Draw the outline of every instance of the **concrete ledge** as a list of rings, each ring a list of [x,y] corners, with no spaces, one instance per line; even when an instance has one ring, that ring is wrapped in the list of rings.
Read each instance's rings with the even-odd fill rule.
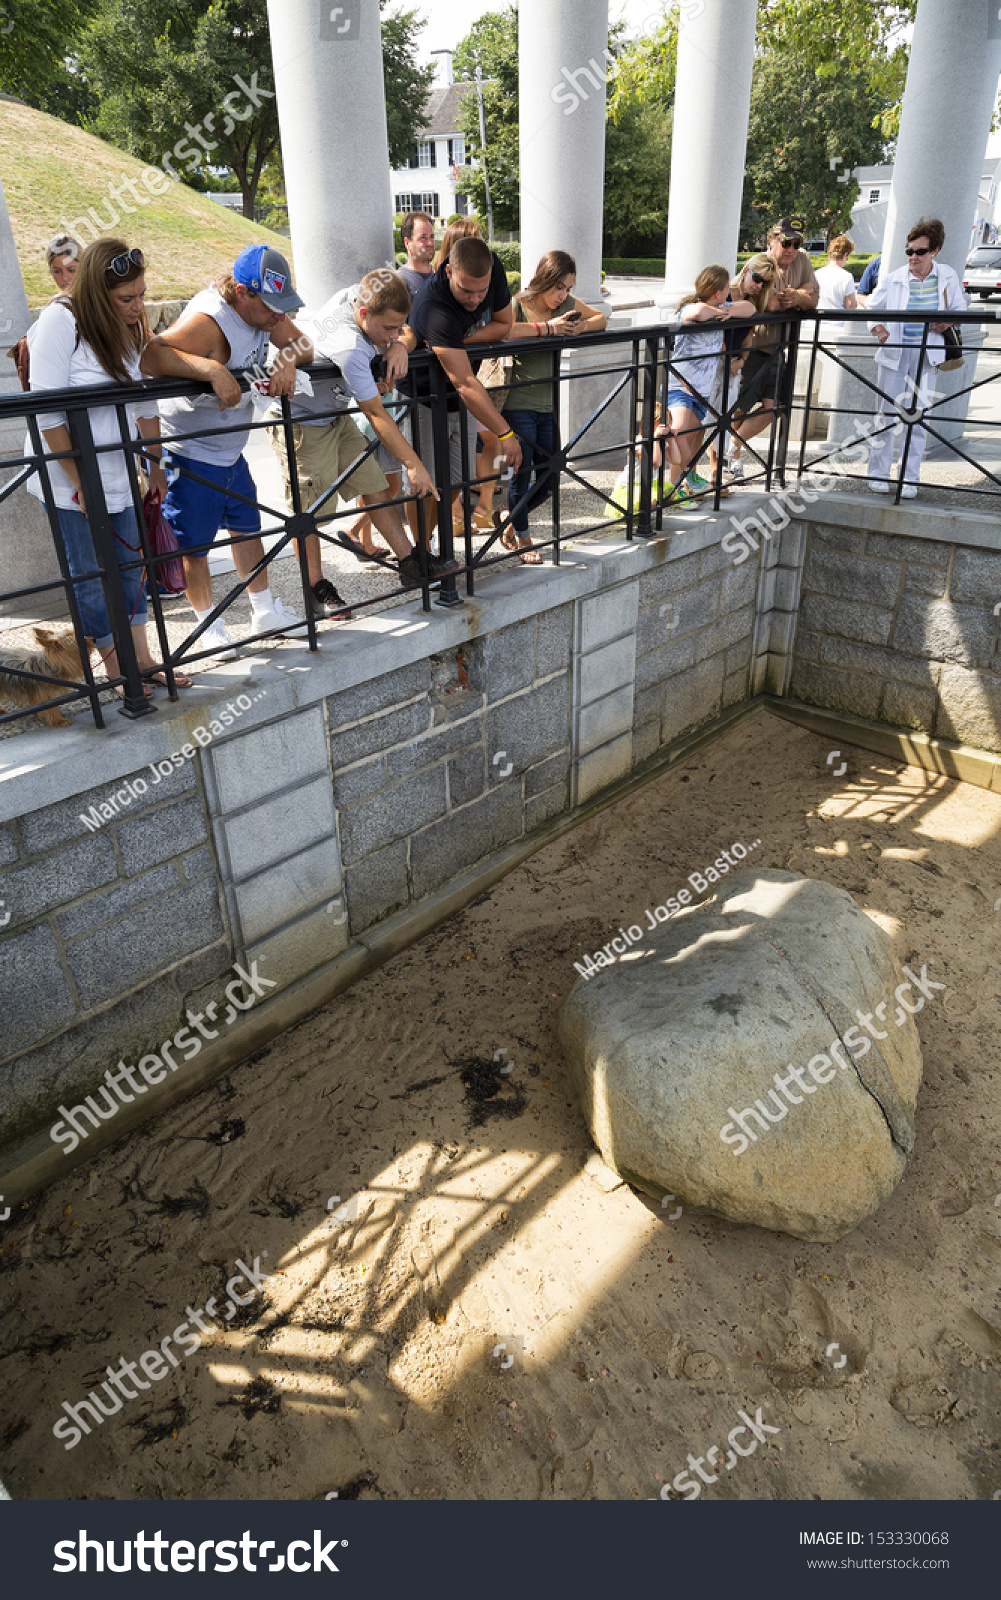
[[[595,594],[716,542],[721,533],[710,517],[701,514],[683,519],[657,539],[628,541],[614,532],[587,547],[566,552],[560,566],[495,569],[479,580],[478,593],[454,611],[423,612],[418,601],[321,633],[321,650],[311,655],[305,641],[287,640],[280,648],[214,668],[199,685],[181,693],[176,705],[158,697],[156,713],[136,723],[119,716],[115,707],[106,708],[106,729],[95,729],[86,714],[71,729],[38,729],[4,742],[0,756],[0,823],[107,783],[109,787],[192,742],[192,731],[235,695],[246,691],[255,702],[226,737],[212,740],[212,751],[222,753],[229,740],[245,736],[249,728],[273,723],[333,695],[585,596]]]
[[[882,724],[846,714],[838,714],[789,699],[765,696],[762,703],[766,709],[779,716],[838,741],[848,742],[938,775],[955,779],[996,792],[1001,792],[1001,756],[939,739],[912,730],[892,728]]]
[[[404,909],[355,940],[348,948],[250,1011],[228,1047],[208,1047],[188,1070],[150,1090],[150,1099],[138,1110],[123,1106],[121,1116],[98,1129],[68,1158],[43,1132],[0,1157],[0,1188],[8,1205],[18,1205],[25,1197],[55,1182],[131,1132],[197,1092],[383,964],[452,915],[463,909],[533,854],[600,810],[621,800],[762,708],[762,700],[736,707],[697,732],[664,748],[642,766],[574,809],[553,818],[528,835],[496,851],[415,906]]]
[[[996,515],[985,511],[940,506],[918,500],[899,507],[885,504],[883,500],[871,494],[856,494],[835,491],[818,494],[815,504],[797,521],[847,527],[857,531],[875,532],[915,539],[1001,550],[1001,526]],[[746,497],[747,501],[774,498],[782,490],[773,490],[771,495],[758,494]],[[789,487],[796,491],[791,477]]]

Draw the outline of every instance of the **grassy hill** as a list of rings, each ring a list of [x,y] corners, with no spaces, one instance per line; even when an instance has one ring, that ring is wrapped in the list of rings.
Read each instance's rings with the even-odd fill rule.
[[[217,276],[248,243],[269,243],[289,256],[289,240],[263,228],[183,185],[171,182],[167,193],[149,196],[149,204],[139,207],[126,189],[124,195],[134,214],[126,213],[122,204],[108,200],[108,183],[118,185],[123,175],[134,180],[142,196],[149,193],[140,180],[144,164],[102,140],[40,112],[10,101],[0,101],[0,173],[30,307],[43,305],[51,296],[54,288],[43,257],[48,239],[93,205],[102,219],[110,218],[109,202],[122,213],[118,226],[102,230],[119,234],[144,250],[147,266],[147,300],[186,299]]]

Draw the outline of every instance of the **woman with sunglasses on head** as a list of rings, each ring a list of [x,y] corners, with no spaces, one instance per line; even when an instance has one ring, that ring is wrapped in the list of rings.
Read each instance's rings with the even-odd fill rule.
[[[882,429],[872,440],[867,471],[870,489],[879,494],[890,493],[889,476],[900,407],[912,416],[933,402],[939,365],[946,357],[944,334],[950,325],[947,321],[931,322],[923,353],[924,323],[893,321],[889,327],[874,321],[867,325],[880,343],[875,356],[880,388],[877,417]],[[968,304],[955,269],[937,260],[945,239],[945,229],[939,219],[920,219],[908,232],[905,251],[907,264],[889,273],[867,298],[866,310],[925,312],[967,309]],[[907,447],[906,479],[901,489],[901,498],[915,498],[926,437],[925,427],[900,428],[900,461]]]
[[[69,295],[57,298],[41,311],[31,350],[31,391],[60,390],[118,383],[125,389],[141,382],[140,359],[150,336],[144,309],[145,278],[143,253],[117,238],[100,238],[82,251]],[[98,566],[77,459],[70,458],[47,465],[70,573],[75,576]],[[96,455],[119,566],[141,559],[141,544],[124,451],[112,450]],[[73,584],[86,638],[100,651],[110,679],[120,674],[100,578],[92,578]],[[146,639],[147,611],[144,570],[133,567],[120,572],[140,669],[147,672],[155,666]],[[46,456],[73,449],[65,411],[38,416]],[[121,434],[115,406],[88,407],[88,416],[95,446],[121,443]],[[160,433],[156,403],[141,401],[128,408],[141,437],[155,437]],[[150,486],[166,495],[158,443],[150,451]],[[36,473],[26,484],[30,492],[43,499],[40,477]],[[191,680],[175,671],[175,683],[185,688]],[[163,672],[154,674],[154,682],[165,683]],[[28,436],[26,454],[33,449]]]
[[[779,272],[772,257],[764,252],[751,256],[731,285],[730,298],[748,301],[760,315],[769,310],[771,293]],[[725,347],[730,350],[730,376],[727,396],[722,394],[723,366],[720,362],[712,399],[714,408],[729,421],[738,396],[742,377],[754,330],[744,325],[735,325],[724,332]],[[725,453],[727,468],[734,479],[742,479],[743,467],[740,458],[742,440],[735,432],[727,431]],[[715,449],[711,446],[712,471],[716,470]]]
[[[789,324],[769,324],[756,327],[752,335],[750,349],[744,366],[735,412],[737,436],[747,442],[772,424],[775,407],[788,407],[792,397],[792,376],[782,346],[789,336]],[[821,293],[808,253],[803,247],[803,235],[794,228],[791,217],[784,217],[769,231],[767,255],[777,270],[767,306],[770,312],[785,310],[801,313],[816,308]]]

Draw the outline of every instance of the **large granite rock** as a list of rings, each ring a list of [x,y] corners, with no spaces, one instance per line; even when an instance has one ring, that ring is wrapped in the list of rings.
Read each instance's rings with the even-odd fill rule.
[[[722,882],[715,898],[649,931],[608,968],[576,983],[561,1012],[560,1035],[595,1143],[607,1164],[628,1182],[657,1196],[673,1194],[682,1205],[814,1240],[835,1241],[877,1210],[899,1181],[914,1140],[914,1110],[921,1074],[920,1043],[912,1014],[935,996],[927,969],[901,977],[887,936],[840,889],[785,871],[758,869],[740,872]]]

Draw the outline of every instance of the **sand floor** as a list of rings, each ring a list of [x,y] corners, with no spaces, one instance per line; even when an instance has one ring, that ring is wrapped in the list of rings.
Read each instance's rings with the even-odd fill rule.
[[[846,747],[847,774],[833,778],[825,740],[763,713],[541,851],[476,903],[205,1090],[75,1171],[12,1216],[0,1239],[0,1349],[4,1353],[0,1472],[15,1498],[392,1498],[651,1499],[686,1463],[724,1441],[742,1409],[778,1431],[702,1492],[712,1499],[990,1499],[1001,1487],[998,1368],[1001,1363],[1001,1191],[997,1047],[1001,797]],[[903,1180],[879,1213],[837,1245],[817,1245],[703,1216],[675,1216],[622,1184],[608,1191],[586,1169],[592,1149],[556,1043],[556,1014],[577,975],[572,963],[732,844],[761,838],[761,863],[797,869],[844,888],[894,937],[897,951],[949,985],[917,1018],[925,1061],[914,1152]],[[51,1434],[63,1400],[79,1401],[124,1357],[135,1362],[215,1295],[219,1306],[204,1346],[67,1451]],[[226,1287],[238,1257],[275,1275],[225,1323]]]

